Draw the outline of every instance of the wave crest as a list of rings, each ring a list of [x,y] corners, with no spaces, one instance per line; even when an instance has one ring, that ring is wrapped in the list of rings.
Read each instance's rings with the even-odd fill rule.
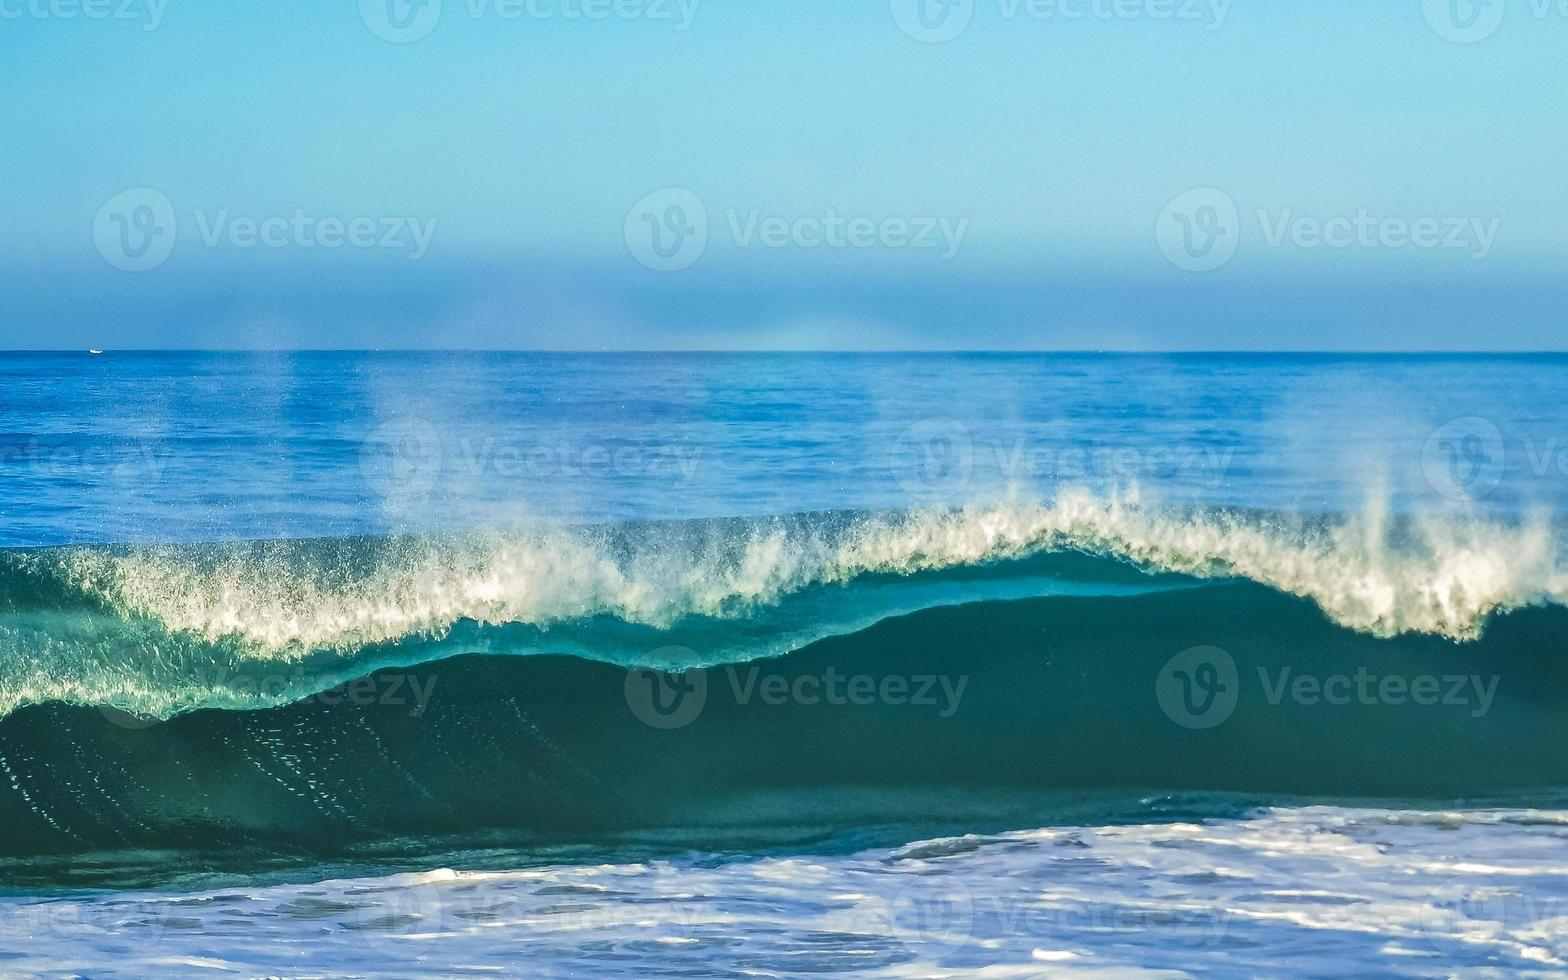
[[[1487,614],[1526,605],[1565,602],[1568,582],[1555,536],[1545,521],[1513,525],[1423,516],[1392,526],[1380,512],[1320,523],[1245,512],[1166,511],[1140,503],[1135,493],[1102,498],[1077,490],[1050,501],[979,504],[954,510],[594,527],[536,526],[485,533],[363,541],[271,542],[208,548],[71,549],[55,557],[71,585],[125,615],[154,619],[166,628],[212,641],[235,637],[253,649],[284,658],[322,650],[348,650],[416,635],[439,637],[459,621],[539,626],[602,617],[662,629],[690,616],[740,620],[807,588],[845,584],[867,575],[907,576],[1072,549],[1198,578],[1243,577],[1313,601],[1340,625],[1381,636],[1420,631],[1466,640],[1478,635]]]

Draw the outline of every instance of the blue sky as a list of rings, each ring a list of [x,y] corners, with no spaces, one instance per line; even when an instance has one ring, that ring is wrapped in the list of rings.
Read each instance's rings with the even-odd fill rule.
[[[696,0],[490,0],[198,3],[187,0],[85,0],[0,0],[0,160],[7,214],[0,226],[0,347],[181,347],[1447,349],[1564,349],[1568,328],[1568,125],[1568,15],[1537,0],[1270,3],[1242,0],[959,0],[942,20],[935,0],[774,3]],[[680,227],[684,252],[661,259],[649,243]]]

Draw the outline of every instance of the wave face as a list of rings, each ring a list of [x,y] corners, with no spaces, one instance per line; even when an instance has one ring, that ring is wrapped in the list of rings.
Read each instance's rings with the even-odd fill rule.
[[[1254,513],[1157,512],[1130,499],[1067,495],[1053,502],[913,513],[808,515],[764,520],[515,529],[504,534],[142,548],[83,548],[0,553],[0,657],[4,658],[0,752],[2,854],[251,845],[321,852],[401,835],[504,834],[542,841],[668,827],[856,825],[1030,820],[1031,794],[1127,787],[1300,795],[1476,797],[1568,786],[1564,577],[1548,526],[1354,520],[1291,522]]]

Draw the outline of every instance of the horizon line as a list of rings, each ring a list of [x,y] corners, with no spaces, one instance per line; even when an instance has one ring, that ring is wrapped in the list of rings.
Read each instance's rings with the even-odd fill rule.
[[[20,354],[79,354],[95,356],[117,354],[442,354],[649,355],[905,355],[1126,355],[1172,356],[1177,355],[1262,356],[1530,356],[1568,354],[1568,349],[1466,349],[1462,348],[1384,349],[1326,349],[1196,348],[1147,349],[1121,348],[893,348],[879,349],[785,348],[627,348],[571,349],[564,348],[404,347],[369,348],[363,347],[301,347],[297,348],[239,347],[181,348],[141,347],[110,348],[51,347],[0,349],[0,356]]]

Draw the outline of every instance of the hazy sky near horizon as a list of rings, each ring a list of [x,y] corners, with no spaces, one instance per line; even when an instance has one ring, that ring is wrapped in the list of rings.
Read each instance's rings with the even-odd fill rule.
[[[184,347],[1442,349],[1568,348],[1568,125],[1568,10],[1539,0],[1271,3],[1243,0],[805,0],[787,5],[708,0],[455,0],[196,4],[187,0],[0,0],[0,166],[8,206],[0,230],[0,347]]]

